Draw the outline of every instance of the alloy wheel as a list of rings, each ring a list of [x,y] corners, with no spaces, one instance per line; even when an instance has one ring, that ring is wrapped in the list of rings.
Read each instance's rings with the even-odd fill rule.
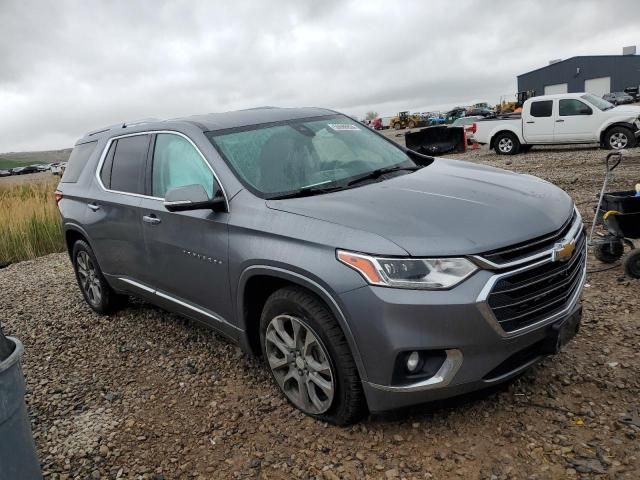
[[[315,415],[324,413],[331,407],[335,392],[335,376],[332,369],[327,351],[318,335],[300,319],[294,316],[282,314],[275,317],[268,324],[265,336],[265,348],[267,360],[274,376],[279,386],[290,401],[300,409],[307,413]]]
[[[513,141],[509,138],[501,138],[498,143],[498,147],[502,153],[508,153],[512,151],[514,144],[513,146]]]
[[[623,149],[627,146],[628,142],[628,137],[623,133],[614,133],[610,138],[610,145],[612,149]]]
[[[102,287],[98,276],[98,272],[92,260],[86,251],[80,251],[77,256],[76,261],[77,265],[77,269],[81,287],[85,294],[88,301],[93,305],[99,305],[102,299]]]

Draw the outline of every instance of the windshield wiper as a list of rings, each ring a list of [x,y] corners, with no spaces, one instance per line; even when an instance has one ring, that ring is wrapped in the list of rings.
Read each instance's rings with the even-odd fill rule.
[[[272,200],[277,200],[291,198],[296,198],[312,196],[331,192],[341,190],[344,188],[341,186],[333,186],[311,185],[312,186],[303,187],[297,190],[278,195],[272,196],[267,199]]]
[[[399,167],[401,166],[386,167],[374,170],[358,177],[354,179],[347,183],[347,186],[352,186],[367,180],[373,180],[377,179],[386,174],[398,171],[409,171],[414,172],[424,167],[416,165],[417,166]]]

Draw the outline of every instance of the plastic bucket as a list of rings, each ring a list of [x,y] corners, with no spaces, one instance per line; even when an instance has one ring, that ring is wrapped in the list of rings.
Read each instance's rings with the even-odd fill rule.
[[[0,480],[23,480],[42,479],[41,469],[37,455],[24,400],[25,384],[20,363],[20,359],[24,350],[21,341],[8,336],[8,341],[14,344],[13,352],[5,359],[0,358]]]

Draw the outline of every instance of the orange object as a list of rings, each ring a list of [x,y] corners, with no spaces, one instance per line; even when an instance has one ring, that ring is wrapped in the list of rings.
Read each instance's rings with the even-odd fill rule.
[[[337,251],[337,258],[343,263],[358,271],[368,281],[374,284],[381,283],[381,279],[377,271],[375,266],[371,260],[364,256],[354,254],[342,251]]]

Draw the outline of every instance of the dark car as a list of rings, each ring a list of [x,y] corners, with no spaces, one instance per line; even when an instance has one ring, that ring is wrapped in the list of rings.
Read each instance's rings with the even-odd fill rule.
[[[467,110],[466,115],[467,116],[477,116],[488,117],[495,116],[495,112],[492,110],[488,108],[484,107],[474,107]]]
[[[27,174],[36,173],[39,171],[38,166],[33,165],[29,165],[29,166],[20,167],[16,167],[11,170],[12,175],[22,175]]]
[[[620,105],[634,103],[634,97],[626,93],[622,92],[614,92],[603,95],[603,99],[615,105]]]
[[[640,87],[628,87],[624,89],[624,92],[634,98],[635,103],[636,102],[640,101]]]
[[[81,293],[90,307],[103,315],[117,310],[131,294],[214,328],[252,354],[261,355],[277,386],[294,406],[315,418],[339,424],[353,422],[367,412],[397,408],[484,388],[517,376],[546,355],[556,353],[577,331],[581,316],[580,297],[586,273],[586,242],[581,218],[568,194],[544,180],[482,165],[418,154],[341,114],[325,109],[262,108],[100,129],[78,140],[56,193],[67,247]]]
[[[0,177],[2,177],[11,176],[12,174],[10,170],[8,170],[0,169]]]

